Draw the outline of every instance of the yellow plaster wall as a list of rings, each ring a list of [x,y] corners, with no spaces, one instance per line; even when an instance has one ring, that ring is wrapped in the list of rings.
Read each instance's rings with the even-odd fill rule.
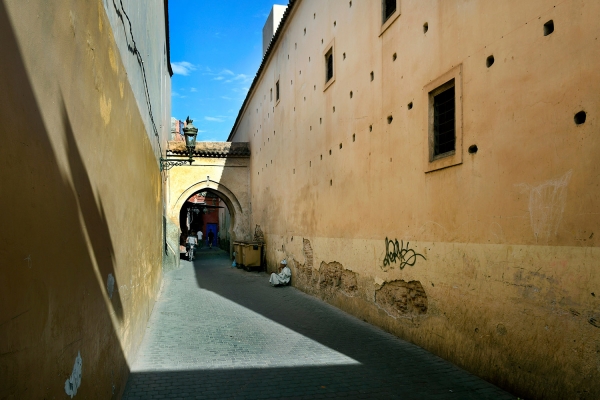
[[[249,158],[226,158],[196,157],[192,165],[179,166],[169,170],[168,191],[169,200],[168,207],[168,217],[179,226],[179,214],[182,206],[189,197],[198,192],[208,189],[214,192],[225,202],[231,215],[231,240],[251,240],[253,232],[250,228],[250,218],[252,214],[250,198],[250,185],[248,173],[249,165]]]
[[[158,165],[103,8],[102,1],[11,1],[0,1],[0,93],[0,130],[3,141],[0,151],[0,205],[2,226],[0,240],[0,398],[63,398],[69,395],[86,398],[118,398],[123,391],[131,363],[139,346],[161,282],[162,216],[161,178]],[[81,365],[81,380],[76,376],[77,364]]]
[[[399,1],[400,14],[382,34],[380,3],[367,0],[325,2],[299,0],[247,101],[231,140],[250,142],[253,153],[250,170],[253,211],[252,225],[259,224],[267,238],[269,268],[274,269],[281,257],[293,260],[294,285],[440,355],[514,393],[529,398],[594,398],[600,396],[600,317],[598,263],[599,146],[597,135],[600,81],[597,74],[600,3],[581,0],[562,1]],[[462,147],[458,149],[461,164],[428,173],[428,85],[451,70],[459,70],[462,95]],[[386,238],[399,241],[406,265],[397,260],[386,266]],[[335,81],[326,88],[324,53],[334,44]],[[556,31],[544,37],[542,24],[553,19]],[[587,122],[576,126],[573,115],[586,110]],[[269,99],[279,79],[282,100]],[[473,155],[466,151],[473,143],[480,149]],[[496,60],[489,69],[485,61],[490,54]],[[385,308],[395,299],[397,311]]]

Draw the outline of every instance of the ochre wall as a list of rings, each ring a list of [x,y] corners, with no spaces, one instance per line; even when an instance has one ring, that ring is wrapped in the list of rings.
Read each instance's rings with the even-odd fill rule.
[[[2,144],[0,148],[0,205],[2,225],[0,244],[0,398],[20,399],[63,398],[77,389],[77,398],[118,398],[124,387],[131,363],[143,335],[161,280],[162,219],[161,180],[158,164],[124,69],[101,1],[36,1],[6,0],[0,2],[0,113]]]
[[[518,1],[400,0],[400,14],[382,34],[380,2],[368,0],[336,1],[298,0],[232,132],[231,140],[251,142],[252,225],[259,224],[266,236],[270,270],[284,257],[291,261],[294,285],[421,346],[525,398],[600,398],[600,344],[599,205],[600,141],[598,134],[600,35],[600,3],[593,1]],[[428,173],[428,93],[431,84],[453,70],[462,93],[462,145],[456,151],[460,164]],[[335,82],[325,89],[325,51],[334,43]],[[282,98],[278,104],[269,95],[278,79]],[[588,113],[585,124],[576,125],[573,115],[582,110]],[[555,32],[545,37],[543,24],[554,21]],[[488,68],[485,60],[492,54],[496,62]],[[479,149],[474,155],[466,150],[474,143]]]
[[[234,240],[252,240],[252,232],[250,227],[251,207],[249,179],[249,158],[243,157],[229,157],[225,158],[209,157],[195,157],[192,165],[177,166],[169,170],[168,189],[168,217],[179,226],[179,214],[184,203],[190,196],[200,191],[208,189],[225,201],[231,216],[230,237]],[[203,231],[205,240],[207,232]]]

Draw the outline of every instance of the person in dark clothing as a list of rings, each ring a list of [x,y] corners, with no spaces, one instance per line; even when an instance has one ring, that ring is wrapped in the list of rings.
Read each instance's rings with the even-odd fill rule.
[[[207,235],[209,248],[211,250],[214,237],[214,232],[213,234],[212,230],[209,230],[208,234]]]

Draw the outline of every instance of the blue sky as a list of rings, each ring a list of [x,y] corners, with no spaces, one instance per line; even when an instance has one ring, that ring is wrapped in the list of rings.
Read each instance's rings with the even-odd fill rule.
[[[194,120],[194,124],[199,130],[198,141],[223,141],[227,139],[237,115],[262,59],[262,29],[273,4],[287,4],[287,0],[251,0],[247,1],[221,0],[169,0],[169,14],[171,61],[174,74],[172,78],[172,116],[183,121],[188,115]]]

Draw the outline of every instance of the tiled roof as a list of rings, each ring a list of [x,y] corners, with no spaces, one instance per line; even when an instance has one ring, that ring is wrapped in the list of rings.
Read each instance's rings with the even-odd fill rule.
[[[217,158],[232,157],[250,157],[250,150],[249,143],[245,142],[197,142],[193,155],[199,157],[213,157]],[[178,141],[168,141],[167,155],[187,156],[187,149],[184,142]]]

